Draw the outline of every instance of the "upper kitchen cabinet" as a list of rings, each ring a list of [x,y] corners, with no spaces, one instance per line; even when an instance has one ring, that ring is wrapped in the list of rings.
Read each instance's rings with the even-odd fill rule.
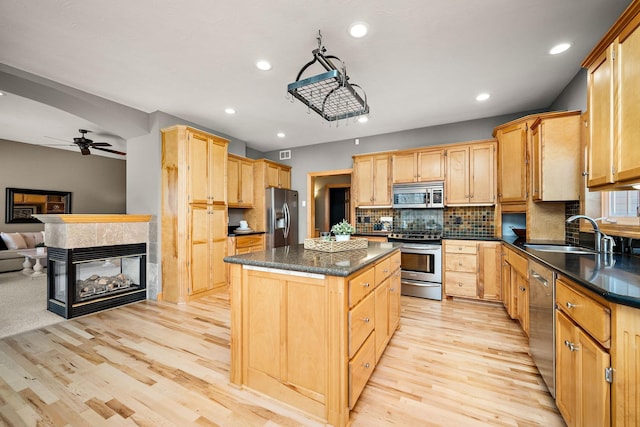
[[[445,203],[447,206],[456,205],[495,205],[496,181],[496,170],[495,166],[496,144],[494,140],[488,140],[471,143],[456,145],[446,149]]]
[[[392,159],[393,170],[392,173],[392,181],[394,184],[419,182],[444,181],[445,164],[444,159],[444,149],[427,149],[429,150],[412,151],[393,154]]]
[[[274,187],[286,189],[291,189],[291,167],[286,165],[281,164],[265,159],[259,159],[254,161],[254,173],[263,175],[264,188],[270,187]]]
[[[501,203],[526,203],[527,197],[527,136],[528,126],[526,121],[517,121],[515,122],[510,122],[495,129],[494,134],[498,142],[498,180],[497,184],[498,192],[498,201]]]
[[[391,196],[391,154],[374,154],[372,155],[365,155],[353,156],[354,163],[353,167],[352,188],[356,207],[367,206],[374,206],[389,207],[392,205]]]
[[[640,127],[636,126],[640,119],[640,79],[638,75],[640,64],[640,31],[636,31],[640,23],[640,1],[634,1],[623,14],[583,62],[582,66],[588,69],[588,95],[587,104],[589,113],[588,170],[588,184],[589,188],[608,189],[627,186],[640,182]]]
[[[185,126],[176,126],[176,136],[179,144],[183,141],[187,148],[188,163],[186,189],[189,203],[204,204],[226,204],[226,169],[228,140]],[[167,133],[167,138],[172,133]]]
[[[227,190],[228,206],[231,208],[252,208],[254,203],[253,186],[253,160],[240,156],[229,154],[227,165]]]
[[[580,172],[580,132],[581,120],[579,111],[574,111],[547,117],[542,116],[535,120],[531,126],[532,153],[531,160],[531,194],[534,201],[570,201],[579,199],[581,177]]]

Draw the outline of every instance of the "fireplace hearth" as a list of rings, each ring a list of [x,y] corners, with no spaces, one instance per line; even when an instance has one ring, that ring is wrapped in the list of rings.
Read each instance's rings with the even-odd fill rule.
[[[71,318],[146,299],[146,243],[128,244],[68,249],[48,247],[48,310],[66,318]]]

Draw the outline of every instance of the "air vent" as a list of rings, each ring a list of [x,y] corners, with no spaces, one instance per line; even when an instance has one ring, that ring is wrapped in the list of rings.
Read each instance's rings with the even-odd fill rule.
[[[291,150],[283,150],[279,152],[279,160],[286,160],[291,159]]]

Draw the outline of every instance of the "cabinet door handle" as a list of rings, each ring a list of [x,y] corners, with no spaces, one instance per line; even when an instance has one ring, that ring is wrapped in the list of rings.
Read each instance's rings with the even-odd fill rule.
[[[580,349],[573,344],[573,343],[568,340],[565,340],[564,342],[565,346],[567,346],[571,352],[577,351]]]
[[[567,308],[571,309],[575,307],[576,307],[576,305],[570,302],[566,302],[566,304],[565,304]]]

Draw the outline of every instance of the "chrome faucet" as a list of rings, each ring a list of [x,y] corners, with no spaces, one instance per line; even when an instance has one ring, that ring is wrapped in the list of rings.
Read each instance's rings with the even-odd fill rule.
[[[584,219],[590,222],[592,226],[593,230],[596,235],[594,245],[594,250],[599,253],[601,252],[601,244],[602,240],[607,239],[606,246],[608,252],[612,251],[612,246],[616,243],[613,243],[613,239],[609,236],[608,236],[600,230],[598,225],[596,221],[603,218],[598,218],[594,219],[585,215],[573,215],[566,220],[567,223],[572,222],[578,219]]]

